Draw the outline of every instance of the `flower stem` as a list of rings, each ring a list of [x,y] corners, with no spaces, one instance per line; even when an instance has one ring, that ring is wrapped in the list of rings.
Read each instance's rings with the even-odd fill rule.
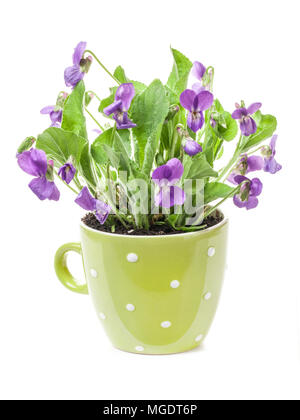
[[[240,146],[242,138],[242,135],[241,135],[236,148],[234,154],[232,158],[229,162],[221,172],[217,179],[215,180],[216,182],[220,181],[224,176],[225,178],[227,174],[232,168],[235,164],[240,155]]]
[[[259,151],[265,147],[266,146],[260,146],[259,148],[255,149],[255,150],[250,152],[250,154],[248,151],[247,155],[251,155]]]
[[[80,193],[77,191],[64,181],[62,179],[58,174],[57,171],[54,171],[55,174],[61,181],[66,186],[77,195]]]
[[[101,104],[101,99],[100,98],[94,91],[90,90],[85,93],[89,94],[90,93],[96,97]]]
[[[177,126],[175,126],[173,130],[174,130],[173,133],[172,141],[171,152],[171,157],[172,159],[175,155],[175,151],[177,142],[179,136],[178,135]]]
[[[85,53],[91,54],[102,68],[103,68],[105,72],[111,76],[115,82],[119,85],[121,84],[115,76],[108,70],[98,58],[93,52],[89,50],[85,50]]]
[[[105,131],[103,127],[90,112],[87,108],[86,106],[85,109],[85,110],[88,114],[99,127],[102,131]]]
[[[243,184],[247,183],[247,181],[245,181],[240,184],[225,197],[219,202],[214,206],[211,208],[206,212],[204,214],[203,220],[204,220],[212,213],[224,202],[229,198],[235,194],[239,191]]]

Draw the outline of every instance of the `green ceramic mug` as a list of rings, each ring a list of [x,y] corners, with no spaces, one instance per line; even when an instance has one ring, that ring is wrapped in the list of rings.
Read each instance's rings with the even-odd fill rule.
[[[224,275],[227,244],[228,221],[224,219],[220,224],[203,231],[165,236],[128,236],[105,233],[91,229],[81,223],[81,244],[77,243],[66,244],[59,249],[55,257],[55,267],[58,278],[66,287],[73,291],[91,295],[97,314],[113,344],[117,348],[128,352],[150,354],[166,354],[182,352],[192,349],[200,344],[207,334],[213,320],[219,300]],[[78,285],[67,268],[66,256],[70,250],[82,254],[87,284]]]

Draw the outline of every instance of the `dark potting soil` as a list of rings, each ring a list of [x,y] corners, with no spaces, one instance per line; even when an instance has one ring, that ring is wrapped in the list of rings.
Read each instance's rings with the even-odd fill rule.
[[[168,224],[159,225],[155,224],[151,225],[149,230],[143,229],[127,229],[116,219],[114,232],[112,232],[110,225],[101,225],[96,216],[92,213],[88,213],[83,217],[82,221],[89,227],[96,230],[109,233],[116,234],[138,236],[158,236],[179,234],[188,233],[185,231],[179,231],[174,229]],[[222,221],[224,217],[222,213],[217,210],[215,212],[208,216],[202,224],[206,227],[202,230],[212,227],[216,225]]]

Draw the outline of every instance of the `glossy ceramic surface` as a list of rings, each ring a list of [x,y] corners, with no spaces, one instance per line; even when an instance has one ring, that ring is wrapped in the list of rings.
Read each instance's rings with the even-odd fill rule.
[[[81,244],[66,244],[58,250],[55,260],[55,266],[58,277],[65,286],[76,292],[90,294],[99,319],[114,346],[129,352],[149,354],[164,354],[182,352],[198,346],[206,336],[213,320],[220,296],[225,266],[227,243],[228,222],[225,220],[217,226],[204,231],[170,236],[148,237],[113,235],[93,230],[81,224]],[[87,284],[79,287],[67,269],[66,256],[69,251],[82,252]]]

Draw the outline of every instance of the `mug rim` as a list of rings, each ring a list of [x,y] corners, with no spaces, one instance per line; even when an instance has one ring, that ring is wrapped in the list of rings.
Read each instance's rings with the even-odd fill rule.
[[[203,235],[213,231],[219,229],[225,225],[228,224],[229,220],[222,211],[218,209],[224,217],[222,221],[215,225],[209,228],[203,230],[191,232],[179,233],[168,235],[135,235],[119,234],[107,232],[102,231],[91,228],[82,221],[80,223],[81,228],[92,232],[100,235],[104,235],[110,237],[122,238],[143,239],[147,238],[152,239],[157,238],[155,239],[160,239],[184,237],[194,235]]]

